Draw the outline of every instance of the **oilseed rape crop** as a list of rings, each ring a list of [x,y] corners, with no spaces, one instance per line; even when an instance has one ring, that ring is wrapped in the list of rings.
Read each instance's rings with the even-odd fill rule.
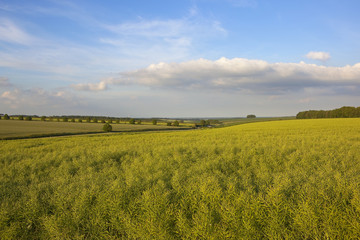
[[[247,124],[217,129],[174,132],[130,133],[96,136],[81,136],[0,141],[0,239],[329,239],[360,239],[360,118],[349,119],[324,119],[279,121]]]

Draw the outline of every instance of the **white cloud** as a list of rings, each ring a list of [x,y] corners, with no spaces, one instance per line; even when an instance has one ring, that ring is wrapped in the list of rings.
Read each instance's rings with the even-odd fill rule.
[[[303,62],[297,63],[271,63],[261,60],[252,60],[241,58],[228,59],[226,58],[221,58],[215,61],[201,59],[177,63],[163,63],[153,64],[145,68],[133,71],[120,73],[120,77],[111,79],[95,84],[82,84],[76,89],[83,90],[105,90],[107,85],[113,84],[126,85],[135,85],[146,86],[154,88],[162,88],[185,89],[189,90],[196,89],[216,89],[221,90],[236,91],[244,93],[279,94],[294,91],[303,91],[307,88],[329,87],[343,91],[351,90],[353,92],[360,88],[360,63],[352,66],[336,67],[328,67],[311,64],[307,64]]]
[[[75,84],[71,85],[72,88],[76,90],[87,91],[102,91],[107,89],[107,83],[106,81],[102,81],[98,83],[91,83],[79,84]]]
[[[306,56],[307,58],[315,60],[326,61],[330,59],[331,57],[329,53],[327,52],[314,52],[313,51],[309,52]]]
[[[62,107],[71,105],[74,106],[78,105],[80,103],[74,96],[67,92],[63,91],[50,91],[39,88],[29,89],[26,90],[18,88],[1,93],[0,98],[1,102],[7,106],[13,109],[15,109],[41,107],[56,108],[60,106]]]
[[[124,22],[120,24],[108,25],[103,25],[104,29],[108,30],[114,36],[107,36],[99,39],[100,42],[114,46],[120,49],[130,57],[136,56],[138,59],[146,57],[154,58],[155,55],[159,59],[164,60],[163,54],[166,56],[165,60],[170,58],[173,59],[180,59],[190,54],[193,45],[199,42],[205,43],[210,39],[227,36],[227,32],[220,22],[199,16],[196,10],[191,10],[189,16],[176,19],[155,20],[151,19],[142,19],[135,21]]]
[[[31,36],[13,23],[13,22],[9,20],[4,18],[0,18],[0,41],[2,41],[24,45],[29,45],[35,41],[35,38]]]

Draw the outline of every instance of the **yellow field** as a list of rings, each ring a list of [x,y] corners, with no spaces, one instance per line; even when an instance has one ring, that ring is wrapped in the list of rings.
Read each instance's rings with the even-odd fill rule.
[[[318,120],[295,120],[255,123],[217,129],[176,132],[142,133],[128,133],[113,135],[64,137],[60,138],[0,141],[0,183],[0,239],[7,239],[309,239],[360,239],[360,119],[322,119]]]

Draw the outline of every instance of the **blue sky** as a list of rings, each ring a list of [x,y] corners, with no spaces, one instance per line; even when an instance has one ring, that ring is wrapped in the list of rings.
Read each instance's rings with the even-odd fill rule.
[[[295,115],[300,111],[312,109],[331,109],[343,106],[360,106],[360,28],[360,1],[339,1],[333,0],[313,1],[230,0],[136,1],[58,1],[52,0],[22,1],[0,1],[0,113],[51,115],[73,114],[145,117],[239,117],[254,114],[261,116],[276,116]]]

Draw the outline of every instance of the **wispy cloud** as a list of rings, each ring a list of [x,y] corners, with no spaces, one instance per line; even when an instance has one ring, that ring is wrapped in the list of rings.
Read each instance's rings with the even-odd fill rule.
[[[31,36],[31,35],[27,33],[19,27],[13,22],[8,19],[4,18],[0,18],[0,41],[2,41],[10,43],[14,43],[24,45],[29,45],[35,42],[35,38]]]
[[[316,52],[312,51],[310,52],[305,56],[309,59],[324,61],[326,61],[330,59],[331,58],[330,53],[326,52]]]
[[[221,37],[226,37],[227,31],[222,25],[220,21],[210,19],[201,17],[195,10],[191,10],[188,16],[176,19],[145,19],[141,18],[136,21],[129,21],[118,24],[107,25],[103,25],[103,28],[112,33],[112,36],[103,37],[99,39],[102,43],[111,45],[117,47],[130,56],[135,55],[140,58],[152,58],[158,55],[160,60],[165,58],[160,56],[166,56],[166,59],[180,59],[185,56],[189,55],[194,45],[200,42],[205,42],[209,39],[214,39]]]
[[[256,7],[258,4],[256,0],[226,0],[229,2],[233,5],[237,7]]]
[[[106,88],[101,89],[102,84],[136,85],[147,86],[153,88],[162,88],[185,89],[190,90],[213,89],[231,91],[236,91],[244,93],[271,94],[281,94],[296,91],[304,90],[305,88],[332,87],[339,89],[339,86],[344,90],[354,91],[354,88],[360,90],[360,63],[352,66],[336,67],[328,67],[311,64],[307,64],[303,62],[297,63],[271,63],[261,60],[252,60],[241,58],[228,59],[226,58],[221,58],[215,61],[201,59],[178,63],[163,63],[153,64],[145,68],[134,71],[120,73],[120,77],[96,84],[88,85],[84,84],[80,86],[86,89],[77,88],[80,90],[105,90]]]

